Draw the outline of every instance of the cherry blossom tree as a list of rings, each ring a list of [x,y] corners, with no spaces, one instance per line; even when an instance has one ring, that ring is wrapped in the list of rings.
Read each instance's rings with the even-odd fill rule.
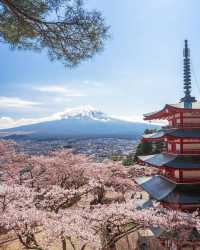
[[[41,211],[37,210],[34,205],[34,197],[35,195],[33,191],[23,186],[11,185],[2,184],[0,187],[0,211],[1,215],[0,222],[0,228],[2,233],[11,232],[15,234],[15,235],[20,241],[25,246],[29,249],[40,249],[36,241],[35,237],[35,233],[42,224],[41,219]]]
[[[26,155],[22,153],[17,152],[17,147],[16,149],[17,144],[15,142],[8,140],[0,140],[0,181],[13,183],[17,178],[18,182],[20,179],[20,175],[21,171],[25,169],[25,166],[27,166],[28,162],[27,162],[29,157]]]
[[[156,208],[140,210],[135,207],[133,201],[119,204],[115,203],[104,205],[100,205],[83,209],[78,208],[74,210],[64,210],[60,213],[61,217],[57,220],[58,226],[58,230],[54,227],[48,228],[50,238],[68,238],[76,250],[73,240],[75,238],[79,238],[82,243],[82,249],[89,244],[93,249],[110,250],[114,250],[117,242],[127,235],[140,229],[145,229],[153,227],[159,227],[167,232],[171,232],[175,231],[182,232],[183,239],[188,232],[188,230],[199,227],[199,216],[196,214],[190,214],[177,211],[172,211],[165,209]],[[65,224],[72,225],[72,230],[70,226],[66,228]],[[56,226],[56,221],[52,223]]]
[[[73,155],[70,151],[66,150],[60,150],[49,153],[51,154],[46,155],[34,156],[30,157],[28,162],[30,169],[28,174],[24,176],[24,182],[31,182],[32,187],[39,188],[51,185],[57,185],[65,189],[71,189],[69,188],[77,189],[85,185],[87,180],[84,174],[85,168],[90,165],[90,161],[85,157],[81,155]]]
[[[188,229],[195,228],[200,228],[200,221],[198,213],[189,214],[178,211],[173,211],[161,208],[158,205],[151,209],[139,210],[136,204],[137,196],[132,194],[141,192],[134,180],[135,177],[152,174],[151,170],[146,166],[140,167],[137,165],[126,168],[119,163],[109,161],[101,163],[97,163],[82,155],[75,155],[71,152],[67,150],[60,150],[52,152],[47,155],[33,156],[24,155],[16,151],[14,142],[0,141],[0,159],[4,173],[3,181],[0,184],[0,213],[1,211],[0,224],[1,232],[9,232],[14,233],[21,243],[28,249],[46,250],[56,242],[60,241],[60,249],[66,250],[68,242],[74,250],[85,250],[88,245],[96,250],[114,250],[117,242],[123,237],[139,229],[145,229],[154,226],[158,226],[167,231],[175,231],[180,230],[186,234]],[[42,241],[38,236],[38,234],[42,235]],[[153,173],[157,172],[156,168]]]

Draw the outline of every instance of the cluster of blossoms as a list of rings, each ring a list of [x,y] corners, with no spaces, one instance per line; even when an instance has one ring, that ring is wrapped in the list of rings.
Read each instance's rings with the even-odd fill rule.
[[[122,237],[132,232],[141,228],[148,228],[154,226],[158,226],[166,230],[177,230],[186,231],[191,228],[200,228],[200,221],[197,213],[190,214],[172,211],[157,207],[151,209],[139,210],[136,205],[136,196],[127,194],[134,194],[140,191],[133,178],[151,173],[145,167],[140,169],[136,166],[126,168],[119,163],[108,162],[104,163],[96,163],[84,156],[80,155],[74,155],[70,151],[60,150],[53,152],[48,155],[34,156],[28,156],[15,152],[15,144],[11,142],[0,141],[0,160],[3,172],[0,187],[0,233],[11,232],[15,234],[23,245],[28,249],[32,249],[43,250],[47,249],[56,242],[60,241],[60,249],[67,250],[67,242],[71,245],[74,250],[78,249],[83,250],[89,245],[92,249],[99,250],[105,250],[112,249],[116,242]],[[42,240],[37,236],[42,234]]]

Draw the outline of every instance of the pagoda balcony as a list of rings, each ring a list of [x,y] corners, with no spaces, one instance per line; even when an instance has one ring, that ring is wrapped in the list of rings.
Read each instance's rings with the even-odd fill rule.
[[[162,129],[166,129],[179,128],[200,128],[200,124],[198,123],[184,123],[180,124],[177,124],[169,125],[161,127]]]
[[[162,173],[162,171],[159,171],[160,176],[162,176],[168,180],[178,184],[184,183],[182,184],[191,184],[193,183],[200,184],[200,176],[194,176],[191,178],[184,177],[183,179],[183,176],[177,177],[174,175],[174,171],[171,171],[171,174],[170,172],[166,173]]]
[[[198,149],[184,150],[183,152],[177,151],[168,151],[167,149],[163,149],[161,152],[164,154],[177,155],[186,155],[184,156],[191,155],[200,155],[200,149]]]
[[[200,149],[190,149],[192,150],[188,150],[182,151],[184,152],[181,154],[187,155],[191,155],[189,154],[195,155],[199,155],[200,153]]]

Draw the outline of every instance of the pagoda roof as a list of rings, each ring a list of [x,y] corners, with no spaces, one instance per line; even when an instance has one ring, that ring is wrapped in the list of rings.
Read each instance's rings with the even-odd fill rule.
[[[143,139],[150,140],[163,138],[166,134],[167,133],[163,130],[160,130],[154,133],[149,134],[145,134],[141,137],[143,137]]]
[[[143,135],[143,138],[146,140],[150,140],[148,141],[164,138],[162,137],[167,137],[184,138],[200,138],[200,129],[198,128],[194,128],[196,129],[166,129],[160,130],[154,133],[150,134]]]
[[[146,177],[140,177],[136,179],[137,183],[147,192],[148,192],[151,197],[156,200],[168,203],[181,204],[200,204],[200,184],[176,184],[168,180],[161,176],[155,175],[156,176]]]
[[[185,112],[197,111],[200,112],[200,102],[193,102],[192,104],[192,108],[184,108],[184,104],[182,101],[181,103],[173,104],[166,104],[164,108],[158,111],[157,111],[150,113],[144,114],[144,120],[164,119],[165,119],[170,115],[174,113]]]
[[[198,155],[189,156],[187,155],[173,155],[161,153],[161,154],[150,155],[146,156],[138,156],[138,159],[143,162],[153,166],[156,167],[168,167],[176,169],[200,169],[200,156]]]

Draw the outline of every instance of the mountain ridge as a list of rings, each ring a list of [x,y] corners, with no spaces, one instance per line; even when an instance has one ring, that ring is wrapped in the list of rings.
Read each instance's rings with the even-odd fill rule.
[[[125,121],[125,120],[115,118],[89,106],[86,106],[73,109],[68,109],[60,115],[60,119],[40,122],[16,127],[7,129],[1,129],[0,133],[8,133],[8,136],[16,135],[20,136],[20,134],[30,137],[81,137],[108,136],[124,136],[139,137],[143,132],[146,128],[154,128],[157,126],[147,124],[145,123]]]

